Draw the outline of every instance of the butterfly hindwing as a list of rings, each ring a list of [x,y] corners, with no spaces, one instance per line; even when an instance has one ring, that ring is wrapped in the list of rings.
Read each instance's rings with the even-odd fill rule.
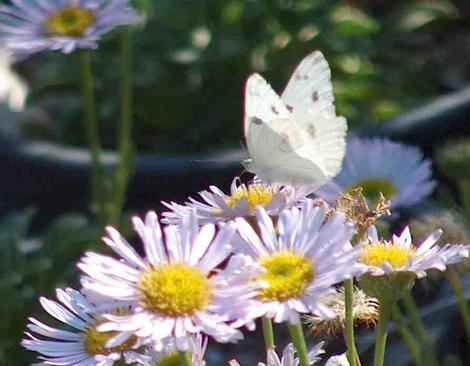
[[[267,123],[251,126],[247,134],[248,149],[252,158],[251,166],[261,180],[272,183],[283,181],[292,184],[302,184],[306,182],[315,182],[319,184],[326,182],[326,177],[324,171],[323,161],[315,146],[311,143],[310,137],[291,119],[276,119]]]

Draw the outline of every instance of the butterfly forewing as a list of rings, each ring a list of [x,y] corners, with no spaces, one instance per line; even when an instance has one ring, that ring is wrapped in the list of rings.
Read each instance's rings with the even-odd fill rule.
[[[297,67],[289,81],[281,97],[284,104],[292,111],[309,111],[313,113],[325,113],[331,116],[335,114],[333,90],[331,79],[331,72],[328,64],[321,52],[315,51],[307,56]]]

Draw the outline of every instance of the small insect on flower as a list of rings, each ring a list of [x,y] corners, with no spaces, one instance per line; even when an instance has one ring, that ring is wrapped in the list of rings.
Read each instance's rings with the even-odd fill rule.
[[[139,23],[140,19],[130,5],[128,0],[36,0],[26,1],[14,0],[12,5],[1,5],[0,10],[0,39],[13,54],[16,59],[20,60],[26,58],[35,53],[47,50],[59,50],[65,53],[70,53],[78,49],[96,48],[98,42],[103,35],[118,26],[129,25]]]
[[[306,196],[314,191],[307,186],[301,187],[295,187],[287,185],[267,184],[257,180],[249,184],[240,183],[239,178],[235,178],[232,182],[230,189],[230,194],[226,194],[218,188],[214,186],[210,186],[210,191],[203,191],[199,193],[203,202],[190,198],[183,206],[174,202],[169,203],[161,202],[172,211],[163,213],[165,223],[178,223],[183,216],[188,216],[192,208],[196,209],[198,219],[203,223],[208,222],[216,222],[232,220],[238,217],[250,217],[255,215],[256,207],[261,206],[265,208],[270,215],[276,215],[284,209],[292,207],[299,204]]]
[[[262,316],[273,318],[275,322],[289,321],[290,324],[298,324],[301,313],[317,313],[324,317],[334,317],[334,312],[320,301],[325,296],[334,292],[333,285],[363,272],[363,266],[357,264],[357,254],[349,242],[355,230],[353,224],[346,222],[344,213],[334,212],[328,217],[328,207],[324,204],[318,207],[313,200],[306,199],[299,208],[295,207],[281,212],[275,225],[264,208],[258,207],[256,212],[257,224],[254,229],[246,220],[240,218],[236,220],[241,241],[236,249],[251,256],[265,271],[257,277],[266,285],[258,293],[255,306],[251,309],[253,317]]]
[[[151,358],[138,352],[140,345],[139,340],[129,332],[121,333],[120,338],[120,344],[115,346],[107,347],[108,341],[116,337],[117,332],[100,332],[96,329],[106,320],[102,317],[104,312],[110,313],[119,310],[111,301],[106,304],[96,304],[79,292],[70,288],[63,289],[57,289],[57,297],[60,303],[42,297],[39,301],[47,313],[66,325],[68,329],[60,329],[49,326],[34,318],[29,318],[30,323],[26,326],[31,333],[26,333],[27,337],[22,342],[23,347],[31,351],[38,352],[44,364],[61,366],[66,365],[89,365],[110,366],[124,362],[136,362],[144,366]],[[36,337],[41,336],[45,338]]]
[[[117,260],[107,256],[88,252],[78,266],[86,275],[83,282],[84,287],[124,305],[134,306],[134,311],[126,316],[104,315],[108,321],[97,329],[104,331],[130,332],[161,349],[163,339],[174,337],[177,351],[184,351],[188,349],[188,335],[199,332],[207,334],[222,342],[235,341],[242,338],[242,333],[229,324],[240,316],[245,318],[250,299],[255,296],[260,285],[254,280],[261,270],[249,257],[241,255],[232,255],[233,249],[230,244],[236,229],[234,223],[227,223],[216,232],[215,225],[209,224],[199,227],[194,209],[190,216],[183,218],[179,225],[165,226],[163,234],[156,214],[152,211],[146,215],[145,222],[138,218],[134,218],[134,226],[143,243],[146,257],[142,258],[132,247],[115,229],[108,227],[108,237],[103,240],[124,260]],[[225,261],[229,261],[223,269],[218,268]]]
[[[431,194],[437,183],[431,179],[432,173],[430,160],[424,159],[419,149],[390,141],[385,139],[367,139],[353,138],[347,143],[346,156],[341,171],[334,180],[326,184],[314,193],[332,203],[338,198],[340,192],[348,193],[355,188],[362,187],[363,193],[368,200],[370,206],[375,206],[381,193],[391,201],[391,208],[412,206]]]

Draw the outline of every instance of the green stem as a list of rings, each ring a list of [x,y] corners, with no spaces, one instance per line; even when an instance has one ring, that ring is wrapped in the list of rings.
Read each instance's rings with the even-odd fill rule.
[[[403,319],[403,316],[397,305],[394,305],[392,309],[392,315],[395,322],[402,338],[412,357],[415,364],[418,365],[424,366],[422,363],[420,346],[414,336],[409,327],[408,327]]]
[[[461,196],[461,200],[465,217],[467,226],[470,226],[470,179],[468,178],[461,178],[459,179],[458,179],[457,183],[459,187]]]
[[[83,50],[79,52],[80,58],[80,78],[82,94],[84,114],[84,120],[91,156],[93,171],[92,183],[93,185],[93,198],[97,205],[97,216],[99,221],[102,226],[106,224],[106,194],[104,178],[104,174],[100,159],[101,151],[96,114],[94,87],[94,83],[91,65],[91,54],[89,50]]]
[[[405,294],[402,300],[404,306],[407,314],[410,318],[413,329],[416,334],[422,341],[427,343],[427,337],[425,328],[422,320],[419,314],[418,308],[410,291]]]
[[[466,333],[467,337],[467,341],[470,346],[470,312],[467,300],[464,295],[462,287],[457,271],[450,266],[446,272],[445,271],[447,279],[451,286],[455,294],[460,313],[463,320]]]
[[[192,366],[191,353],[188,351],[179,351],[180,361],[180,366]]]
[[[410,290],[403,298],[402,301],[406,311],[406,314],[410,317],[411,325],[415,333],[420,341],[423,348],[422,352],[423,358],[427,360],[426,364],[432,366],[436,366],[439,364],[430,342],[428,338],[424,324],[421,317],[419,313],[418,307],[415,302]]]
[[[389,301],[383,301],[379,299],[380,307],[380,312],[376,334],[376,340],[374,358],[374,366],[383,366],[387,336],[387,332],[388,324],[390,319],[393,303]]]
[[[354,290],[354,286],[353,279],[349,279],[344,282],[345,298],[345,338],[347,349],[347,356],[350,366],[356,366],[356,355],[357,353],[355,345],[354,334],[354,323],[353,308]]]
[[[270,349],[274,348],[275,344],[273,331],[272,320],[266,317],[262,317],[262,326],[264,338],[266,352]]]
[[[129,30],[124,30],[121,34],[121,41],[120,84],[120,114],[119,137],[118,147],[120,159],[115,176],[115,192],[112,218],[113,224],[118,225],[120,220],[131,173],[132,159],[132,96],[131,73],[131,34]]]
[[[289,334],[290,332],[291,339],[297,352],[297,356],[299,360],[299,366],[309,366],[308,353],[301,322],[300,321],[296,324],[292,325],[288,323]]]

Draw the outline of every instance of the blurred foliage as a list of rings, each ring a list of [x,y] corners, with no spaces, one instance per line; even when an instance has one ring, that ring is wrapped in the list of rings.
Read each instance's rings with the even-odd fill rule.
[[[338,112],[346,116],[352,127],[388,119],[425,101],[432,96],[468,83],[468,33],[468,14],[464,14],[464,1],[437,0],[401,1],[261,0],[154,1],[138,0],[137,4],[146,16],[146,23],[134,31],[134,61],[133,80],[135,88],[134,137],[139,151],[192,152],[237,145],[242,140],[243,82],[251,72],[261,72],[280,92],[297,63],[312,50],[319,49],[325,54],[332,68]],[[66,56],[56,53],[36,56],[19,66],[33,87],[28,105],[44,107],[47,113],[29,114],[23,125],[26,137],[46,138],[74,145],[84,144],[77,79],[76,55]],[[106,146],[111,148],[115,137],[118,108],[119,54],[119,39],[114,32],[95,54],[94,61],[102,134]]]
[[[38,301],[39,296],[54,296],[53,289],[59,286],[69,286],[77,283],[77,270],[75,264],[86,248],[96,244],[97,233],[96,229],[90,226],[88,221],[84,216],[68,214],[54,220],[40,238],[28,239],[27,233],[33,214],[30,210],[4,215],[0,220],[0,249],[2,254],[0,258],[0,291],[2,298],[0,305],[0,336],[0,364],[6,366],[28,365],[32,361],[27,353],[21,348],[20,341],[24,333],[28,316],[44,316]]]

